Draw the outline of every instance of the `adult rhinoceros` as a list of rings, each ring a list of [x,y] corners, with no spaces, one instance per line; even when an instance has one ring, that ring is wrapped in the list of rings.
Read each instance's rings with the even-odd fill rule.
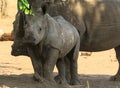
[[[79,30],[81,39],[80,38],[81,42],[80,51],[89,51],[94,52],[107,50],[113,48],[115,49],[117,59],[120,65],[120,0],[48,0],[48,2],[50,1],[54,1],[52,5],[50,6],[48,11],[50,15],[54,16],[59,15],[61,15],[68,21],[72,24]],[[39,0],[31,1],[33,0],[28,0],[34,8],[38,8],[37,7],[45,1],[43,0]],[[120,80],[120,68],[118,68],[118,71],[116,75],[111,78],[113,80]]]

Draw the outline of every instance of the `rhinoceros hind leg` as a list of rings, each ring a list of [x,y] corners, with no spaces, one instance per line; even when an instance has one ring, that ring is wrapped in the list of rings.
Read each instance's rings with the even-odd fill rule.
[[[62,77],[59,75],[58,75],[54,78],[57,84],[61,84],[66,85],[68,84],[66,80]]]
[[[111,77],[110,80],[113,81],[120,81],[120,67],[119,65],[118,71],[116,75]],[[120,46],[119,46],[115,48],[116,56],[117,59],[120,66]]]
[[[80,85],[81,84],[80,81],[78,74],[78,70],[77,72],[78,68],[77,62],[79,53],[80,41],[78,41],[78,43],[76,45],[71,51],[68,55],[68,59],[70,59],[70,69],[71,77],[70,84],[73,85]]]
[[[79,79],[72,79],[70,83],[72,85],[81,85],[81,84]]]

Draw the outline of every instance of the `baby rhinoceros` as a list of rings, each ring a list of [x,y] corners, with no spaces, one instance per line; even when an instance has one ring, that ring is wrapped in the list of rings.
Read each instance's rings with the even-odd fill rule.
[[[80,37],[78,32],[76,28],[68,22],[62,17],[61,16],[51,17],[49,14],[45,13],[44,12],[40,7],[37,11],[34,11],[34,16],[28,15],[25,16],[26,23],[24,27],[24,31],[23,44],[28,44],[29,48],[28,51],[29,55],[31,58],[33,66],[35,73],[38,73],[40,77],[42,77],[50,81],[53,81],[54,83],[53,70],[55,65],[57,65],[58,70],[59,74],[59,78],[57,75],[56,81],[60,83],[66,82],[65,73],[65,68],[64,59],[69,59],[70,63],[70,74],[71,78],[70,80],[71,84],[79,84],[77,69],[77,60],[79,51],[80,43]],[[64,69],[59,69],[62,68]]]

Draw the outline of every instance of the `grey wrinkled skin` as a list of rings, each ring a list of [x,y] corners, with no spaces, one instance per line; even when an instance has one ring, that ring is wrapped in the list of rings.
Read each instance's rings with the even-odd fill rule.
[[[39,8],[36,10],[33,9],[33,10],[35,14],[34,16],[28,15],[23,15],[24,18],[25,16],[25,21],[22,27],[24,28],[20,29],[16,29],[16,28],[14,25],[15,37],[14,43],[12,47],[12,55],[13,55],[17,56],[15,50],[17,49],[15,48],[16,46],[18,50],[18,46],[26,46],[28,55],[26,53],[26,55],[30,57],[32,62],[35,73],[34,76],[38,81],[44,78],[50,81],[54,82],[53,71],[55,64],[57,66],[59,74],[55,79],[56,82],[62,84],[66,84],[67,82],[66,83],[65,64],[65,59],[69,59],[68,60],[70,64],[69,66],[70,71],[70,75],[71,79],[70,80],[71,84],[75,85],[76,84],[80,84],[77,71],[77,60],[79,51],[80,43],[80,37],[78,32],[76,28],[68,22],[62,17],[60,16],[52,17],[49,15],[45,13],[44,9]],[[21,30],[25,30],[21,32],[23,36],[20,36],[20,39],[18,35],[15,35],[21,31]],[[18,39],[21,44],[19,44],[17,43]],[[20,17],[18,16],[23,14],[22,13],[17,16]],[[15,21],[16,23],[18,22],[16,21]],[[22,55],[21,52],[20,54]],[[17,28],[19,28],[18,26]],[[61,68],[62,66],[62,70]],[[20,23],[20,20],[19,21]],[[24,55],[24,52],[23,53]]]
[[[63,16],[66,20],[76,27],[80,34],[80,41],[81,45],[80,47],[80,51],[86,51],[95,52],[107,50],[113,48],[115,49],[117,60],[118,58],[118,63],[120,63],[120,53],[119,55],[120,49],[120,38],[119,40],[120,32],[120,27],[119,29],[120,21],[120,9],[119,11],[120,5],[120,1],[118,0],[66,0],[61,2],[61,0],[32,0],[28,0],[33,8],[36,8],[34,9],[41,7],[40,3],[42,4],[43,2],[44,4],[47,3],[43,1],[55,1],[55,3],[53,3],[49,6],[48,7],[48,12],[51,16],[55,16],[59,15]],[[120,81],[120,68],[118,68],[118,71],[115,76],[112,77],[111,80],[118,81]],[[69,69],[66,74],[67,74],[67,79],[70,79],[69,75]],[[67,66],[68,68],[68,65]],[[61,69],[62,71],[62,68]],[[42,3],[41,2],[42,1]]]
[[[54,3],[49,6],[48,7],[48,12],[51,16],[55,16],[59,15],[63,16],[66,20],[76,27],[78,30],[80,34],[80,41],[81,41],[80,51],[86,51],[95,52],[107,50],[113,48],[114,48],[116,53],[116,57],[118,60],[119,65],[120,63],[120,29],[119,24],[120,26],[120,0],[63,0],[54,0]],[[120,81],[120,68],[119,66],[118,71],[115,76],[112,77],[111,80],[118,81]],[[30,5],[32,5],[35,3],[34,0],[29,1],[33,4]],[[39,4],[36,3],[35,5],[39,7]],[[38,1],[45,1],[43,0],[35,0]],[[53,0],[49,0],[50,2]],[[68,74],[67,72],[66,74]]]

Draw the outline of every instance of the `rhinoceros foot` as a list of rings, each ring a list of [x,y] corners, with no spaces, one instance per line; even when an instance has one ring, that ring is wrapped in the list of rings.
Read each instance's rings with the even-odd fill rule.
[[[33,76],[34,80],[39,82],[43,82],[45,80],[41,77],[40,76],[36,71]]]
[[[80,80],[78,79],[72,79],[70,82],[71,85],[81,85]]]
[[[65,78],[64,78],[59,75],[58,75],[54,78],[57,84],[69,85],[68,84]]]
[[[114,77],[113,75],[110,79],[110,81],[120,81],[120,75],[115,75]]]

